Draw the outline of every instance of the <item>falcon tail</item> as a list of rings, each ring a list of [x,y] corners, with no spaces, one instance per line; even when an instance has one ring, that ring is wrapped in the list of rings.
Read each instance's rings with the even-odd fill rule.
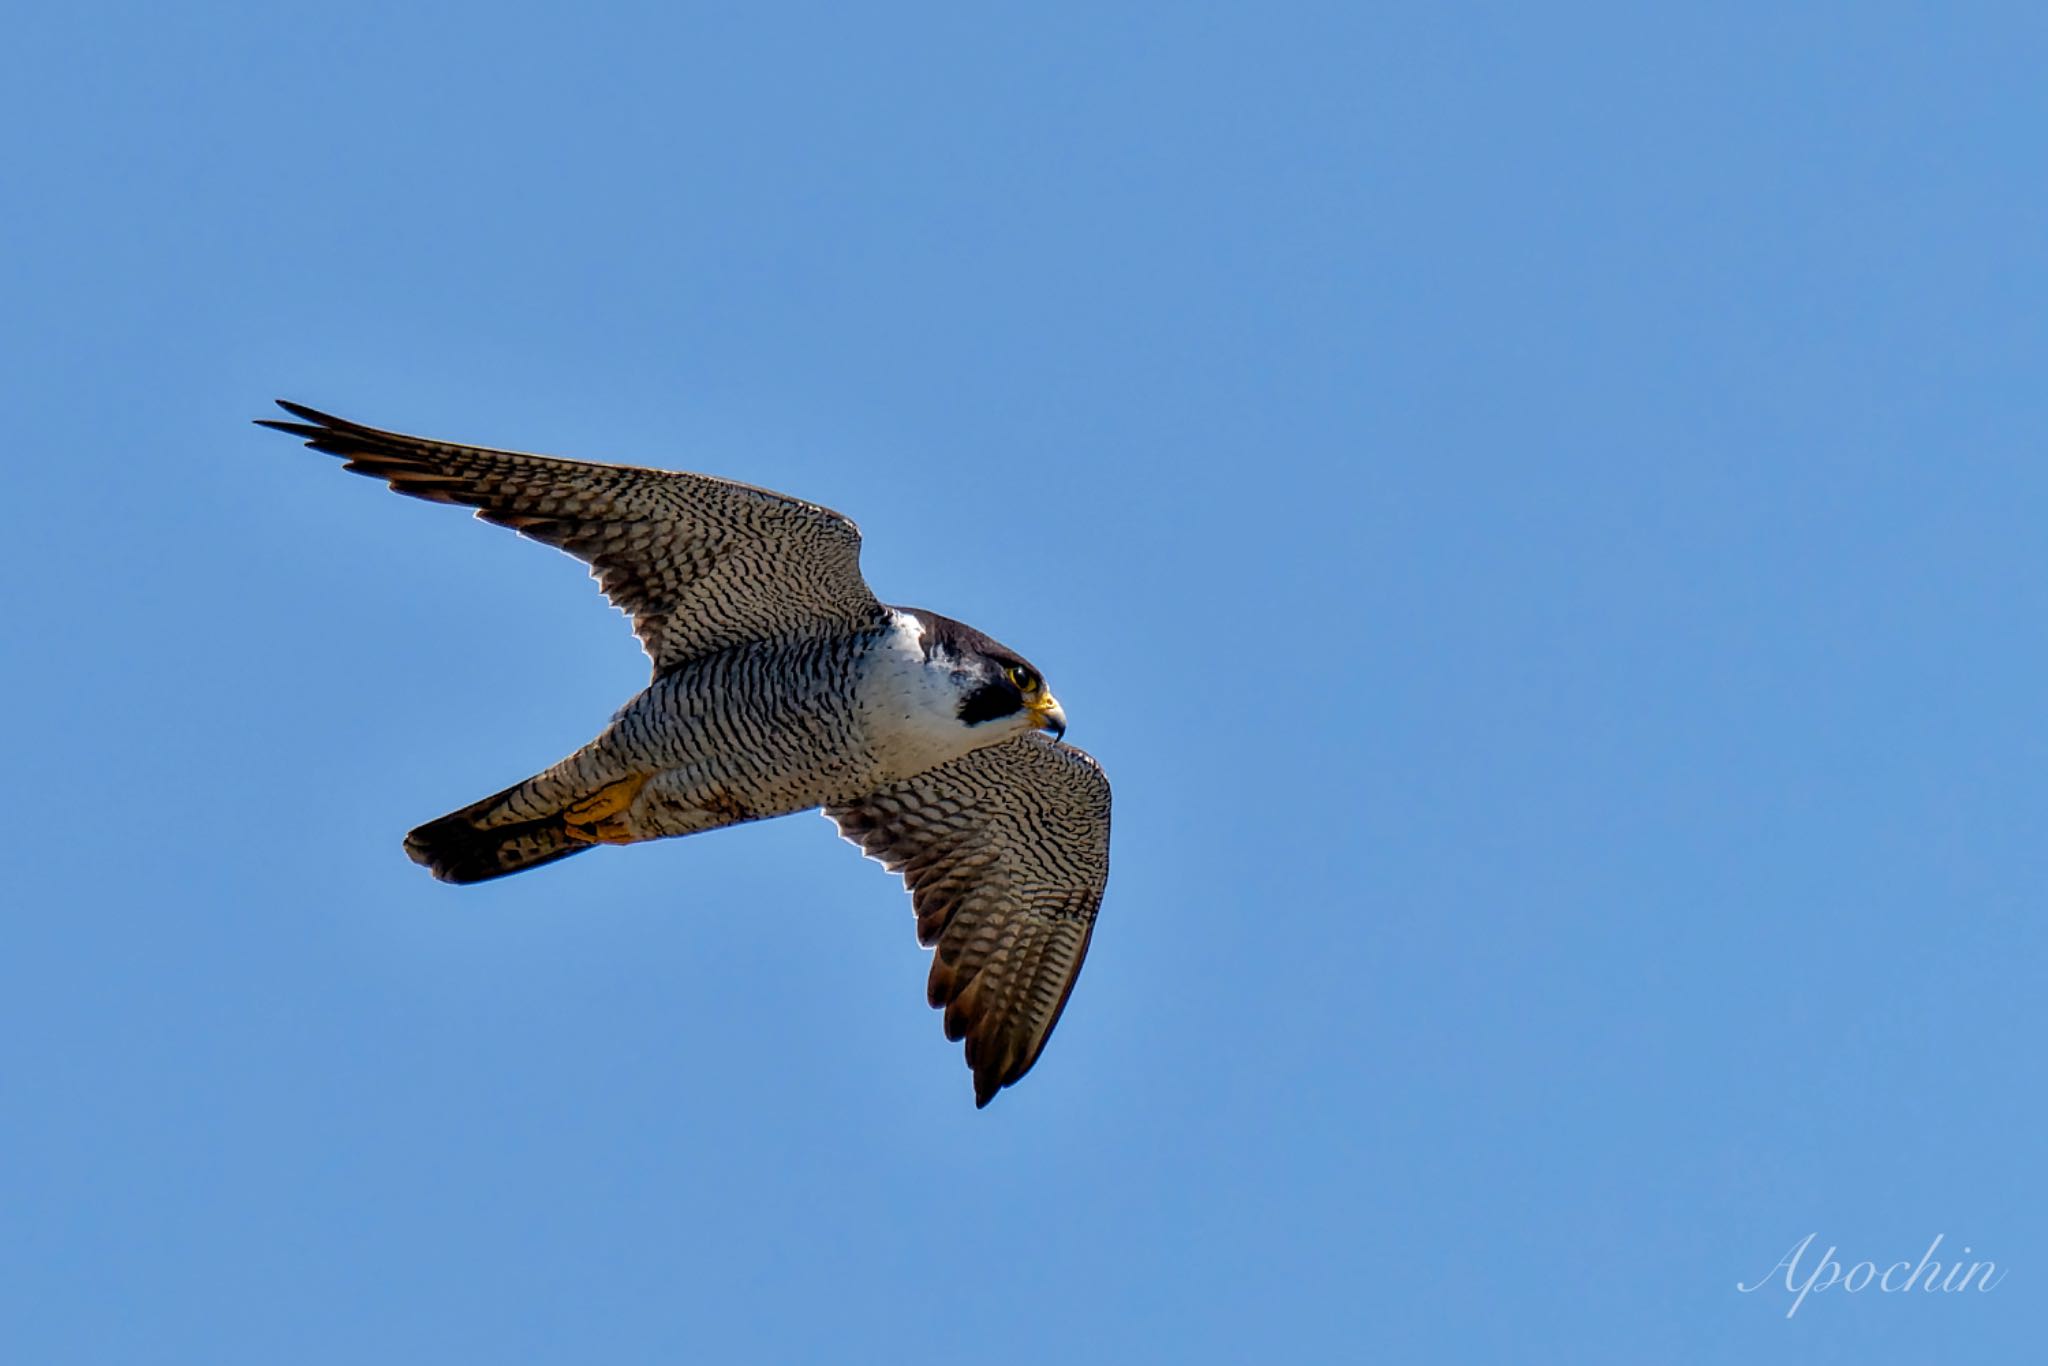
[[[408,855],[442,881],[465,884],[485,881],[553,862],[595,846],[570,837],[566,822],[558,817],[481,830],[471,823],[471,813],[478,808],[467,808],[422,825],[408,834],[404,843]],[[496,803],[496,798],[477,805],[485,808]]]
[[[606,842],[630,842],[614,821],[631,803],[645,779],[636,775],[585,794],[567,788],[568,801],[549,801],[541,794],[548,789],[565,790],[558,773],[565,764],[410,831],[404,843],[408,855],[442,881],[465,884],[486,881],[556,861]],[[545,810],[551,805],[557,808],[544,816],[523,818],[511,812]]]

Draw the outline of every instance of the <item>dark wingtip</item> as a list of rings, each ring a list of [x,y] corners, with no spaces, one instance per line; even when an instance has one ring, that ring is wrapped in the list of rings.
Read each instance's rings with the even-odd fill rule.
[[[347,443],[376,436],[376,431],[281,397],[274,402],[287,413],[302,420],[294,422],[275,419],[254,419],[253,424],[301,439],[314,449],[332,454],[345,455],[350,453]]]
[[[363,433],[371,430],[306,405],[281,398],[274,400],[277,406],[300,421],[286,422],[275,419],[254,419],[254,424],[295,435],[328,435],[351,432]]]
[[[287,412],[306,421],[325,426],[340,425],[339,420],[328,414],[290,400],[280,398],[274,400],[276,405]]]

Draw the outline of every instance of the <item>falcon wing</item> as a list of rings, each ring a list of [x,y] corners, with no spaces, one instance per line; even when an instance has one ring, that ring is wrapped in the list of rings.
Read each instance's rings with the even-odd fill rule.
[[[860,532],[852,521],[831,510],[777,493],[703,475],[551,458],[427,440],[355,424],[294,403],[279,404],[303,422],[262,420],[257,424],[304,438],[310,448],[347,458],[346,469],[386,480],[393,490],[420,498],[475,508],[476,515],[563,550],[588,564],[608,599],[628,615],[658,674],[688,659],[762,636],[853,631],[877,621],[883,611],[859,573]]]
[[[1033,733],[983,748],[919,775],[890,785],[852,805],[825,809],[845,837],[903,877],[912,896],[920,942],[935,949],[928,985],[929,1003],[943,1009],[946,1037],[964,1040],[978,1108],[1029,1070],[1042,1050],[1078,977],[1106,882],[1111,808],[1108,780],[1092,756]]]

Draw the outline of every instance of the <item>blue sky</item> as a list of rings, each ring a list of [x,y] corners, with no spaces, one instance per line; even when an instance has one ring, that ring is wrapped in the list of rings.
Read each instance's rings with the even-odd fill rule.
[[[9,928],[0,961],[0,1337],[16,1361],[1295,1360],[1722,1362],[2024,1361],[2038,1351],[2048,1234],[2041,1163],[2048,600],[2047,19],[2030,6],[669,6],[365,5],[45,6],[10,20],[4,75],[7,454]],[[644,679],[633,639],[570,560],[444,509],[406,501],[246,423],[280,394],[404,431],[717,473],[798,493],[858,518],[878,592],[975,622],[1041,664],[1117,791],[1114,873],[1087,970],[1040,1068],[983,1113],[927,1006],[906,898],[814,816],[583,858],[482,888],[441,887],[404,860],[399,836],[581,744]],[[2009,1272],[1988,1295],[1739,1294],[1809,1232],[1851,1261],[1917,1259],[1936,1234]]]

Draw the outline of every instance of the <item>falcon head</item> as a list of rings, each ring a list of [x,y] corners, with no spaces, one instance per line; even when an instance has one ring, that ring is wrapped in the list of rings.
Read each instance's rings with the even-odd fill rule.
[[[975,629],[957,621],[918,609],[902,609],[921,626],[921,644],[927,671],[938,675],[956,721],[988,740],[1040,729],[1061,738],[1066,730],[1066,717],[1040,672],[1023,657]]]

